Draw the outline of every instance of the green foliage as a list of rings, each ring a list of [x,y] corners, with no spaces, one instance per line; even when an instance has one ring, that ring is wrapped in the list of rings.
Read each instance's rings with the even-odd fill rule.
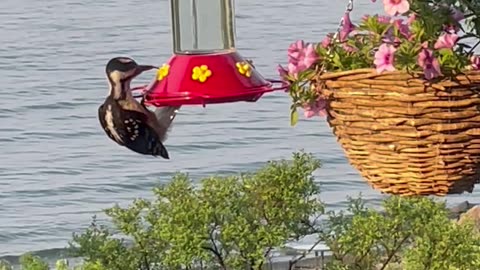
[[[22,267],[22,270],[49,270],[49,267],[47,263],[43,261],[40,257],[27,253],[20,257],[20,263]]]
[[[282,160],[270,162],[255,173],[226,177],[211,177],[201,180],[198,187],[193,185],[186,174],[177,174],[169,184],[160,186],[154,189],[155,198],[151,201],[136,199],[131,206],[124,208],[117,206],[106,210],[106,214],[111,218],[115,228],[128,237],[132,244],[126,245],[124,240],[114,238],[112,233],[104,227],[97,225],[96,220],[82,235],[75,235],[71,244],[75,255],[83,257],[88,265],[84,269],[118,270],[159,269],[191,269],[198,266],[208,269],[261,269],[273,248],[283,246],[287,241],[295,240],[318,231],[310,218],[323,214],[323,205],[316,197],[319,191],[312,174],[321,165],[313,156],[302,152],[293,154],[293,161]]]
[[[92,269],[93,265],[101,265],[106,270],[121,269],[130,270],[137,270],[136,266],[140,264],[138,258],[143,254],[139,253],[135,253],[138,249],[128,249],[123,240],[113,238],[111,233],[105,226],[96,224],[98,223],[95,216],[91,224],[82,235],[73,235],[73,242],[76,243],[75,248],[72,248],[72,256],[80,256],[84,257],[88,267]]]
[[[177,174],[170,183],[155,188],[153,200],[138,199],[126,208],[115,206],[105,211],[111,219],[116,233],[99,224],[94,216],[92,224],[81,235],[74,235],[71,245],[73,256],[83,257],[84,263],[73,270],[115,270],[220,269],[227,270],[246,269],[253,270],[263,269],[273,248],[282,248],[286,242],[299,239],[307,235],[318,234],[334,254],[326,268],[330,270],[401,270],[471,270],[480,269],[480,234],[473,229],[473,223],[459,225],[449,219],[445,204],[426,198],[406,198],[393,196],[383,201],[383,211],[367,208],[361,199],[351,199],[347,211],[329,212],[321,231],[312,218],[324,214],[323,204],[318,200],[319,188],[314,182],[313,173],[321,165],[311,154],[294,153],[292,161],[272,161],[256,172],[227,177],[216,176],[203,179],[195,186],[186,174]],[[20,260],[23,270],[50,270],[48,264],[32,254],[25,254]],[[56,270],[70,269],[64,259],[56,262]],[[5,262],[0,262],[0,270],[10,270],[11,266]],[[292,267],[299,259],[290,262]],[[124,239],[118,237],[117,233],[123,235]]]
[[[79,266],[74,269],[76,270],[104,270],[108,269],[104,267],[100,261],[93,262],[89,261],[90,262],[86,262]]]
[[[68,267],[68,261],[64,259],[60,259],[62,260],[57,260],[56,265],[56,270],[66,270],[70,269]]]
[[[383,202],[384,212],[379,212],[372,209],[367,209],[361,200],[351,200],[348,212],[330,213],[327,226],[328,230],[323,233],[322,237],[333,251],[334,259],[328,266],[330,270],[337,269],[359,270],[380,269],[405,269],[409,270],[426,269],[432,270],[461,269],[469,270],[480,269],[480,236],[473,233],[471,224],[463,225],[458,225],[450,220],[444,203],[439,203],[427,198],[405,198],[393,196]]]
[[[55,268],[50,268],[47,262],[45,262],[42,258],[33,255],[29,253],[27,253],[21,256],[20,261],[21,270],[49,270],[53,269],[58,270],[67,270],[71,269],[75,270],[106,270],[101,264],[100,262],[87,262],[72,268],[68,267],[68,261],[65,259],[57,260]],[[8,262],[0,259],[0,270],[11,270],[13,269],[12,265]]]
[[[0,260],[0,270],[11,270],[13,269],[11,265],[8,261],[4,260]]]

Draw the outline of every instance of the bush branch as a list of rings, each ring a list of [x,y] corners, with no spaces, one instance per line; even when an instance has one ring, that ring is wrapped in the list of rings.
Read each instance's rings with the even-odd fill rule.
[[[407,234],[399,243],[396,247],[389,255],[387,259],[380,270],[384,270],[388,265],[397,252],[398,252],[404,243],[410,238],[411,234]]]
[[[322,239],[320,239],[316,241],[308,251],[304,251],[301,256],[293,260],[290,260],[289,263],[289,270],[292,270],[292,267],[301,260],[306,257],[307,254],[312,252],[315,247],[322,242]]]

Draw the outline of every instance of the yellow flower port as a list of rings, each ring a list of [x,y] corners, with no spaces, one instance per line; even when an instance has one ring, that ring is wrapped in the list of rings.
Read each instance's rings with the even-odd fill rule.
[[[237,70],[238,68],[239,73],[247,77],[250,77],[251,75],[251,65],[249,63],[245,62],[237,62],[236,64]]]
[[[206,81],[212,74],[212,71],[208,69],[208,66],[206,65],[203,65],[199,66],[201,67],[197,66],[193,68],[192,79],[195,80],[196,80],[202,83]]]
[[[169,70],[170,66],[167,64],[163,64],[162,67],[159,68],[157,72],[157,80],[160,81],[165,78],[169,74]]]

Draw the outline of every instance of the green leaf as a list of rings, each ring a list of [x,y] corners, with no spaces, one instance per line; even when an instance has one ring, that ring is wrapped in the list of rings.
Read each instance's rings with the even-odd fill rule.
[[[297,123],[299,119],[299,117],[298,112],[296,108],[295,108],[291,110],[290,119],[290,124],[291,126],[295,126]]]

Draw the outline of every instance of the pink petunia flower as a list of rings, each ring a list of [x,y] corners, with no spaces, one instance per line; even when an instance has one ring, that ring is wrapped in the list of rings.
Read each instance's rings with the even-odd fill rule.
[[[358,50],[358,49],[349,45],[345,43],[342,44],[343,49],[347,52],[357,52]]]
[[[299,58],[301,51],[305,48],[305,44],[303,40],[299,40],[290,45],[287,52],[288,52],[288,61],[291,62],[295,61]]]
[[[402,35],[406,38],[409,39],[411,38],[411,33],[408,25],[403,23],[403,19],[397,19],[392,21],[394,26],[400,33]]]
[[[277,67],[277,71],[282,78],[288,75],[288,70],[283,67],[282,65],[278,64]]]
[[[392,43],[395,37],[394,36],[393,29],[391,28],[389,28],[386,32],[384,36],[382,38],[382,42],[385,43]]]
[[[295,79],[299,78],[298,77],[298,72],[300,72],[295,64],[291,63],[288,63],[287,66],[287,70],[288,74],[292,76]]]
[[[283,67],[283,66],[279,64],[277,67],[277,72],[278,72],[280,77],[283,82],[287,82],[288,84],[288,70]]]
[[[313,44],[309,44],[306,46],[302,39],[290,45],[288,49],[288,62],[289,60],[288,69],[289,73],[294,76],[298,73],[303,71],[307,69],[314,63],[318,60],[318,56],[316,52],[315,48]]]
[[[441,76],[443,75],[441,71],[440,66],[438,59],[434,58],[433,51],[429,49],[424,47],[421,51],[418,56],[418,62],[419,66],[423,68],[425,78],[428,80],[432,79],[436,77]]]
[[[315,48],[313,44],[309,44],[304,51],[304,52],[303,56],[305,57],[299,59],[300,64],[304,66],[304,69],[306,69],[310,67],[318,60],[318,56]]]
[[[450,15],[451,19],[457,22],[459,22],[465,19],[465,15],[459,10],[452,5],[450,4],[443,3],[439,5],[441,7],[448,8],[450,12]]]
[[[391,16],[395,16],[399,14],[403,14],[410,10],[410,5],[408,1],[409,0],[383,0],[385,12],[389,15]]]
[[[416,21],[417,17],[418,16],[414,13],[411,13],[408,18],[407,20],[407,24],[410,25],[411,25]]]
[[[474,56],[472,56],[470,60],[471,60],[471,65],[472,69],[476,70],[480,70],[480,56],[476,55]]]
[[[325,38],[322,40],[321,45],[323,48],[327,48],[332,44],[332,40],[333,36],[330,32],[329,34],[327,34]]]
[[[397,47],[401,45],[402,41],[400,38],[396,37],[395,37],[392,43],[394,46],[395,47]]]
[[[326,116],[326,112],[325,110],[326,106],[326,102],[325,99],[321,98],[318,99],[318,100],[313,103],[309,104],[305,104],[303,107],[304,111],[304,115],[306,118],[310,118],[317,115],[320,116]]]
[[[377,21],[381,24],[390,24],[390,23],[392,19],[390,16],[381,15],[377,17]]]
[[[465,19],[465,15],[459,10],[452,6],[450,8],[451,12],[451,15],[452,19],[458,22],[463,21],[461,20]]]
[[[457,34],[451,33],[443,33],[438,39],[434,45],[434,48],[437,49],[444,49],[442,48],[450,49],[454,47],[458,39],[459,38]]]
[[[396,52],[396,48],[394,46],[386,44],[382,44],[379,48],[375,54],[375,58],[374,63],[376,67],[376,69],[378,73],[382,73],[384,71],[393,71],[395,70],[394,63],[394,53]]]
[[[452,33],[457,33],[461,30],[460,29],[457,25],[443,25],[443,29],[445,32]]]
[[[449,10],[450,12],[450,16],[451,20],[455,21],[458,23],[464,19],[465,19],[465,15],[459,10],[452,5],[450,4],[443,3],[438,5],[435,9],[438,9],[442,7]],[[457,33],[461,30],[459,26],[455,23],[451,24],[447,24],[443,26],[444,31],[452,33]]]
[[[349,14],[349,12],[346,12],[343,17],[343,22],[341,30],[340,29],[339,39],[341,42],[345,41],[345,40],[348,36],[355,28],[355,27],[351,21]]]

